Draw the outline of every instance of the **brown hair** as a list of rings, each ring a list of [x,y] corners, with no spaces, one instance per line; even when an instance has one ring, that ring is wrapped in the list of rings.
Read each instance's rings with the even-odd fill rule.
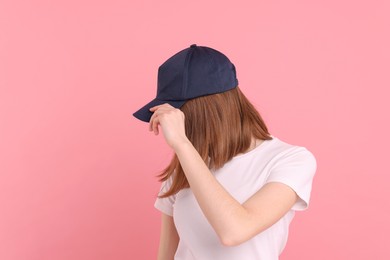
[[[255,139],[268,140],[272,139],[262,118],[258,112],[237,86],[237,87],[225,92],[203,96],[189,100],[180,108],[185,116],[185,131],[188,138],[210,169],[212,168],[217,169],[221,167],[235,156],[248,150],[251,144],[252,135]],[[158,176],[161,182],[166,180],[172,176],[173,178],[171,188],[165,193],[158,197],[163,198],[175,194],[183,188],[188,188],[189,184],[184,173],[176,154],[174,154],[170,163]]]

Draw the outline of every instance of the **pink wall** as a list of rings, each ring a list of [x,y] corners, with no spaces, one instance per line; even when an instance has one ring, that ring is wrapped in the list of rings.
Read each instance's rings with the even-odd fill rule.
[[[190,1],[37,1],[1,0],[0,5],[0,260],[155,259],[158,243],[160,214],[152,205],[160,184],[154,176],[167,164],[172,154],[162,137],[147,131],[148,125],[132,117],[132,113],[155,96],[158,66],[175,53],[193,43],[213,47],[225,53],[236,66],[240,86],[262,114],[272,134],[288,142],[308,147],[318,158],[318,170],[313,189],[311,205],[308,211],[297,214],[292,226],[289,241],[281,259],[345,260],[390,259],[388,248],[389,220],[389,178],[388,156],[390,124],[389,118],[390,8],[388,1],[267,1]]]

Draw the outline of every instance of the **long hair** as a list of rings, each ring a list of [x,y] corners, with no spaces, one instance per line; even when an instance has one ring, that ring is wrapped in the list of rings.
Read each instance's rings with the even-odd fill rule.
[[[215,169],[220,168],[237,154],[242,153],[248,150],[251,144],[252,135],[255,139],[268,140],[272,139],[262,118],[258,112],[237,86],[231,90],[220,93],[203,96],[189,100],[180,108],[185,116],[185,132],[187,137],[198,152],[208,167]],[[175,194],[184,188],[188,188],[189,184],[176,154],[174,154],[170,163],[158,176],[161,182],[173,176],[171,188],[165,193],[158,196],[162,198]]]

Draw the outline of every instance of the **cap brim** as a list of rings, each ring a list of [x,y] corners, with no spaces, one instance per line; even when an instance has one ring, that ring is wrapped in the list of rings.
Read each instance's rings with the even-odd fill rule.
[[[155,98],[150,102],[144,106],[134,113],[133,112],[133,116],[140,120],[145,122],[149,122],[151,117],[153,113],[149,109],[152,107],[166,103],[167,103],[176,108],[180,108],[186,101],[187,100],[182,101],[164,100],[159,100]]]

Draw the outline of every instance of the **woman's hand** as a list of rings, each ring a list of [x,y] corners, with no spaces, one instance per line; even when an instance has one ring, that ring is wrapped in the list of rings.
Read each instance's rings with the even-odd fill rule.
[[[149,122],[149,131],[154,131],[155,135],[158,135],[159,131],[158,126],[160,123],[165,139],[169,146],[175,150],[178,145],[184,142],[188,142],[189,141],[185,133],[185,117],[183,112],[179,109],[173,107],[167,103],[160,105],[150,108],[150,112],[154,112]]]

